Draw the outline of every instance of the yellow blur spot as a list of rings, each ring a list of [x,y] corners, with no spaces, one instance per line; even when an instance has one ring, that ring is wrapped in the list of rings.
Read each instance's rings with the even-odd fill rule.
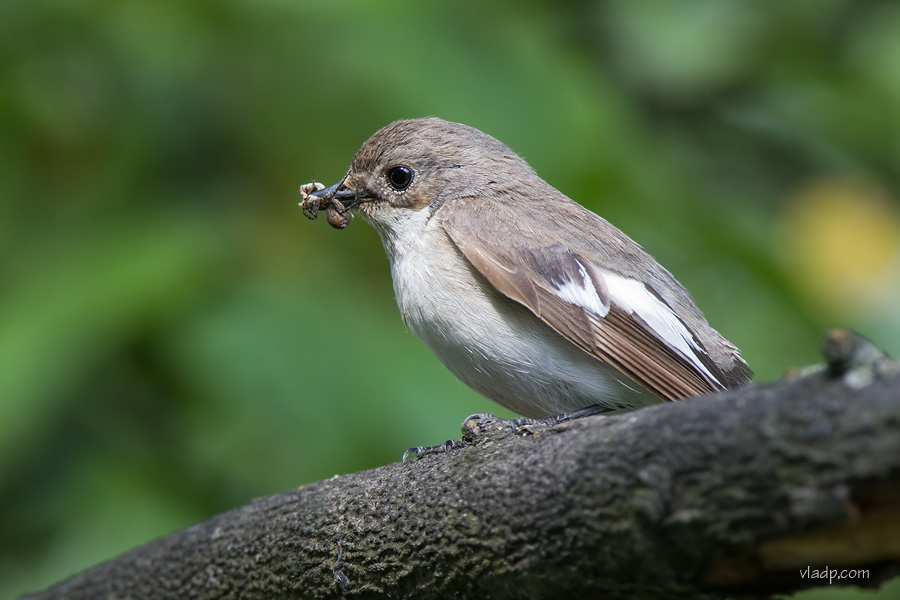
[[[900,287],[898,277],[900,273],[900,210],[884,191],[876,186],[852,180],[830,179],[815,181],[798,190],[786,203],[778,225],[778,247],[782,252],[791,280],[817,304],[826,310],[857,311],[884,305],[888,294],[895,295]]]

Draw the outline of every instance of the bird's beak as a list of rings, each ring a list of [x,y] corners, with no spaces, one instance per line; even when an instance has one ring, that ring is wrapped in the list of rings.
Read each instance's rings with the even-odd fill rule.
[[[351,201],[357,199],[357,192],[348,188],[344,187],[344,181],[342,181],[318,191],[313,192],[309,194],[309,198],[316,198],[322,201],[325,206],[330,205],[333,200],[337,200],[343,204],[348,208],[356,203]]]

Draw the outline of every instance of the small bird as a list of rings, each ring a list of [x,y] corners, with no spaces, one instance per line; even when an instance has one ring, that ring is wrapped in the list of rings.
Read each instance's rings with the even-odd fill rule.
[[[302,207],[311,219],[324,207],[333,226],[343,229],[350,214],[358,214],[376,229],[389,256],[396,300],[406,324],[457,378],[479,393],[525,417],[543,418],[590,408],[597,412],[620,411],[743,385],[752,375],[737,348],[709,325],[684,288],[642,248],[610,223],[573,201],[540,178],[530,166],[503,143],[475,128],[434,118],[395,121],[377,132],[358,150],[345,177],[336,185],[307,184],[301,187]]]

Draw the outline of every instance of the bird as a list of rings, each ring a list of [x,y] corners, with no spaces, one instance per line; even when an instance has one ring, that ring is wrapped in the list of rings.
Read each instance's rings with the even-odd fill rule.
[[[396,301],[406,325],[458,379],[483,396],[525,417],[537,419],[583,411],[618,412],[741,386],[753,375],[736,346],[710,326],[683,286],[645,250],[612,224],[574,201],[540,178],[527,162],[500,141],[473,127],[432,117],[396,121],[375,132],[358,150],[342,180],[329,187],[316,183],[301,185],[302,207],[311,219],[323,207],[333,227],[344,228],[351,215],[360,217],[376,229],[389,259]]]

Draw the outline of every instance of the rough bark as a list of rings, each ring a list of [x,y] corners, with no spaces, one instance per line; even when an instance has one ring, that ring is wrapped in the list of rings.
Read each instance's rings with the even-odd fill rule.
[[[561,597],[682,598],[758,597],[824,585],[824,580],[800,577],[801,568],[868,568],[868,577],[833,581],[872,587],[897,572],[900,556],[900,375],[896,364],[880,361],[877,366],[830,374],[825,371],[610,417],[591,417],[556,425],[520,427],[490,418],[469,424],[462,448],[320,482],[264,498],[153,542],[74,577],[30,598],[404,598],[557,598]]]

